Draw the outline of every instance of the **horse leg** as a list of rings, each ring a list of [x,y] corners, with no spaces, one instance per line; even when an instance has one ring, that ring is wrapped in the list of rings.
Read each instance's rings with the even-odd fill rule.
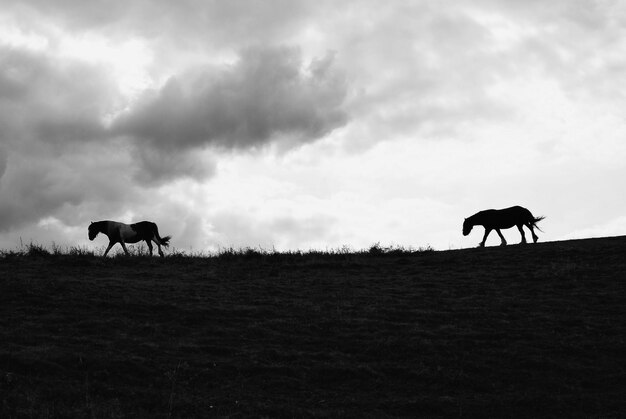
[[[127,256],[131,255],[130,254],[124,242],[125,241],[120,241],[121,246],[122,246],[124,251]]]
[[[532,223],[528,223],[527,226],[530,230],[533,238],[533,242],[536,243],[538,240],[538,236],[535,234]]]
[[[491,231],[491,229],[489,228],[485,228],[485,231],[484,236],[482,241],[479,245],[480,247],[484,247],[486,242],[486,240],[488,236]]]
[[[108,246],[104,253],[103,257],[106,257],[108,253],[115,243],[116,242],[110,241]]]
[[[496,231],[499,236],[501,240],[501,246],[505,246],[507,243],[505,239],[500,230],[501,229],[496,229]]]
[[[153,247],[151,241],[152,240],[145,240],[149,250],[150,256],[154,255],[153,254]]]
[[[160,256],[160,257],[164,257],[164,254],[161,248],[161,244],[157,241],[154,242],[157,244],[158,252]]]
[[[523,230],[523,226],[522,224],[518,224],[517,227],[519,230],[522,238],[522,242],[521,240],[520,244],[526,244],[527,242],[525,236],[525,234]]]

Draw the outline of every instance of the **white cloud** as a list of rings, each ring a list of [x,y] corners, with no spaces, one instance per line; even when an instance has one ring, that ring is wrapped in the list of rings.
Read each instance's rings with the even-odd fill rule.
[[[78,37],[67,33],[59,40],[57,48],[59,58],[85,62],[91,65],[103,66],[111,71],[111,76],[115,79],[117,86],[121,93],[133,99],[154,83],[148,70],[152,64],[153,58],[148,45],[140,39],[129,39],[122,41],[112,41],[100,35],[86,34]]]

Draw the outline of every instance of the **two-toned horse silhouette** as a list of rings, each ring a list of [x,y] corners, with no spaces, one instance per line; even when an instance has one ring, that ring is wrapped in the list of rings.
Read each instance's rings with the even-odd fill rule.
[[[546,217],[541,216],[535,218],[529,210],[520,206],[514,206],[512,207],[498,210],[492,209],[481,211],[465,219],[463,225],[463,235],[466,236],[471,232],[473,226],[478,225],[484,226],[485,230],[484,236],[482,241],[479,245],[483,248],[490,231],[495,230],[500,237],[502,246],[506,245],[507,243],[500,230],[517,226],[522,238],[521,243],[526,243],[525,234],[523,228],[525,225],[531,232],[534,244],[539,240],[533,228],[541,230],[536,224]]]
[[[106,256],[115,243],[120,243],[125,253],[129,256],[129,252],[126,247],[126,243],[133,244],[141,241],[145,241],[152,257],[153,251],[152,242],[156,243],[160,257],[165,257],[160,246],[168,247],[171,236],[160,237],[157,226],[154,222],[144,221],[132,224],[126,224],[119,222],[106,220],[102,221],[92,222],[88,228],[88,238],[93,241],[98,234],[102,233],[108,236],[109,240],[109,244],[104,254]]]

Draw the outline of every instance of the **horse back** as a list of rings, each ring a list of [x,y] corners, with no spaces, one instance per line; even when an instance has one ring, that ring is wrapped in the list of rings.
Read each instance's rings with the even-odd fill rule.
[[[526,222],[533,219],[533,216],[529,209],[519,206],[513,206],[502,211],[508,211],[508,218],[515,219],[519,221]]]
[[[482,211],[477,214],[483,225],[492,228],[500,228],[504,229],[512,227],[516,225],[523,224],[532,219],[532,215],[528,209],[520,206],[514,206],[508,208],[496,210],[497,209],[491,209]]]
[[[152,222],[146,221],[142,221],[137,223],[131,224],[130,227],[135,233],[138,239],[138,241],[143,240],[150,240],[155,234],[156,228],[156,224]]]

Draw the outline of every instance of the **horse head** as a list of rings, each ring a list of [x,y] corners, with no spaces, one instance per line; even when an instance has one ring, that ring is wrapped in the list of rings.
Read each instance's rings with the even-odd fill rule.
[[[470,221],[466,218],[463,223],[463,235],[466,236],[471,232],[473,226]]]
[[[88,228],[88,235],[89,239],[93,241],[97,235],[98,235],[99,231],[96,224],[93,222],[92,221]]]

